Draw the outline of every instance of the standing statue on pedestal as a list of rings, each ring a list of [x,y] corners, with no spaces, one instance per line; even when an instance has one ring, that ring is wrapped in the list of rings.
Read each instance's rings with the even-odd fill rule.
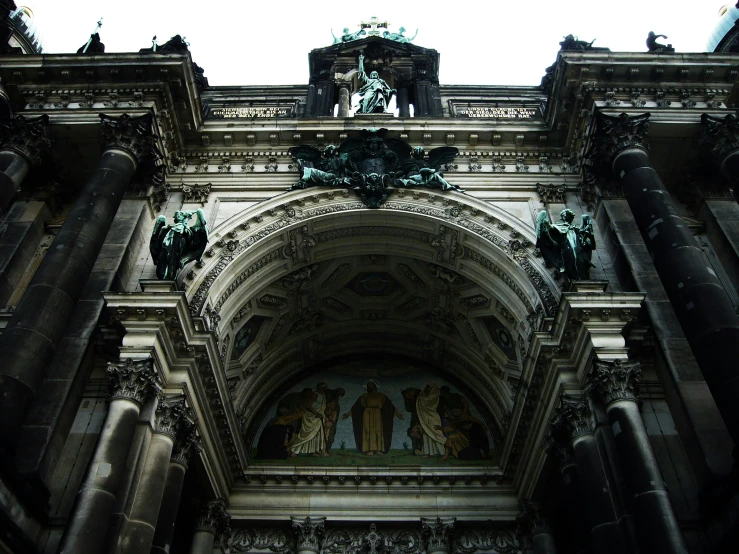
[[[580,226],[572,225],[576,214],[568,209],[564,209],[560,215],[560,222],[553,224],[549,222],[547,212],[543,210],[539,213],[536,223],[537,242],[536,246],[541,252],[545,260],[573,280],[584,280],[590,278],[590,268],[595,266],[591,263],[592,251],[595,247],[592,219],[586,214],[582,215]]]
[[[150,250],[154,263],[157,267],[156,275],[160,279],[175,280],[179,271],[185,264],[193,260],[201,260],[208,242],[208,227],[202,208],[195,211],[178,211],[174,213],[174,225],[167,225],[165,216],[159,216],[156,221],[150,241]],[[192,227],[188,227],[188,221],[196,214],[196,222]]]
[[[368,77],[364,70],[364,55],[360,53],[359,60],[359,79],[362,84],[359,93],[361,97],[359,107],[357,113],[363,114],[376,113],[386,113],[391,98],[397,91],[391,88],[384,80],[380,78],[377,71],[372,71]]]

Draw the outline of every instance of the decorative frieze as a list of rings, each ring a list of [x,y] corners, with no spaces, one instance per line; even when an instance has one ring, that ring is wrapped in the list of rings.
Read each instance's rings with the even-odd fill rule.
[[[46,133],[49,116],[45,114],[37,117],[28,118],[21,115],[9,120],[0,123],[0,150],[10,150],[19,154],[25,158],[30,165],[39,165],[49,152],[51,143]]]
[[[636,385],[641,376],[641,367],[638,361],[625,362],[621,360],[607,361],[596,360],[593,365],[593,369],[588,378],[588,388],[602,397],[606,405],[620,400],[637,401],[638,397]]]
[[[114,149],[123,150],[134,156],[139,164],[160,156],[156,145],[156,140],[152,132],[152,114],[147,114],[133,118],[126,113],[117,118],[100,113],[103,151]]]
[[[120,363],[109,363],[107,370],[112,385],[112,400],[119,399],[125,399],[132,400],[140,405],[155,395],[159,389],[157,374],[152,359],[148,358],[137,360],[128,358]]]

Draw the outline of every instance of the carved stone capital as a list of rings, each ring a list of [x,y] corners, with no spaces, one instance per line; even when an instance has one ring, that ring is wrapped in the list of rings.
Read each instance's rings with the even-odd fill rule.
[[[542,201],[547,204],[554,203],[564,204],[565,186],[564,184],[560,185],[556,185],[552,183],[548,184],[544,184],[536,183],[537,193],[538,193]]]
[[[325,517],[305,517],[307,518],[292,517],[292,528],[296,535],[297,539],[297,552],[299,553],[308,551],[317,553],[321,551],[321,544],[325,531]]]
[[[129,153],[141,164],[159,156],[155,138],[152,132],[152,126],[153,118],[151,114],[147,114],[132,118],[129,114],[124,114],[119,117],[114,117],[103,114],[98,114],[101,120],[102,140],[103,152],[112,149],[119,149]]]
[[[119,363],[109,363],[107,370],[111,383],[112,390],[111,399],[129,399],[141,405],[158,392],[159,388],[156,372],[151,358],[135,360],[129,358]]]
[[[192,424],[191,411],[186,405],[184,397],[179,397],[175,398],[165,398],[160,400],[157,406],[155,414],[155,425],[154,432],[166,435],[175,440],[184,425]]]
[[[528,501],[523,501],[521,508],[521,514],[516,518],[517,526],[517,530],[520,535],[527,535],[532,537],[535,535],[543,533],[551,533],[551,528],[547,519],[538,507]]]
[[[212,533],[219,541],[222,537],[231,535],[230,522],[231,518],[226,509],[226,502],[222,499],[209,502],[202,506],[200,514],[196,523],[195,532],[202,531]]]
[[[175,441],[171,461],[180,464],[187,469],[190,458],[195,454],[202,449],[202,440],[197,436],[196,425],[189,425],[179,433]]]
[[[570,435],[572,441],[579,437],[592,433],[592,420],[590,408],[586,400],[578,398],[571,397],[567,395],[562,395],[560,404],[555,410],[555,421],[552,426],[562,426]]]
[[[27,118],[21,115],[14,118],[0,123],[0,150],[10,150],[22,156],[31,165],[40,165],[50,150],[50,141],[46,134],[49,116],[45,114],[37,117]]]
[[[620,400],[639,401],[635,386],[641,376],[641,367],[638,361],[623,362],[622,360],[608,361],[596,361],[593,365],[593,369],[588,378],[588,389],[602,397],[606,405]]]
[[[648,147],[646,142],[650,113],[631,116],[623,113],[618,116],[609,116],[597,111],[595,117],[596,125],[591,137],[591,144],[587,156],[596,168],[606,167],[610,170],[612,161],[617,153],[628,148],[640,148],[646,151]]]
[[[574,452],[571,444],[569,428],[560,422],[556,422],[550,428],[546,438],[548,444],[547,449],[548,454],[558,459],[561,468],[564,468],[574,463]]]
[[[207,198],[210,193],[212,185],[210,182],[206,184],[195,184],[189,185],[183,184],[182,187],[185,202],[199,203],[203,205],[207,202]]]
[[[440,553],[447,553],[451,552],[451,542],[455,524],[456,518],[421,518],[422,528],[427,554]]]
[[[715,158],[719,164],[723,162],[727,155],[739,149],[739,122],[735,114],[728,114],[723,118],[711,116],[707,114],[702,114],[701,119],[701,132],[698,141],[704,152]]]

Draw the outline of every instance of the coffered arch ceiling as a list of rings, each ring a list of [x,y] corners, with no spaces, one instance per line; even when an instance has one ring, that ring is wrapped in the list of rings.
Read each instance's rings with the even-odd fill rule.
[[[529,338],[544,317],[555,308],[560,291],[534,250],[534,230],[495,206],[462,195],[448,196],[424,192],[391,200],[382,209],[368,210],[347,191],[303,191],[280,196],[237,215],[215,229],[202,267],[182,274],[193,315],[202,315],[217,334],[232,395],[244,432],[258,424],[259,406],[299,374],[345,356],[401,356],[426,364],[454,377],[476,393],[490,422],[502,433],[514,399]]]

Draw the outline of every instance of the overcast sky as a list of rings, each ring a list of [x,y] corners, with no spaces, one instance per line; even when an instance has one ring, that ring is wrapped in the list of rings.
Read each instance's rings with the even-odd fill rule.
[[[438,1],[434,10],[429,2],[371,1],[227,1],[194,2],[186,0],[16,0],[17,5],[27,4],[34,12],[45,53],[72,53],[85,43],[100,17],[104,18],[100,35],[107,52],[134,52],[149,46],[155,34],[160,45],[175,34],[182,34],[189,43],[194,61],[203,67],[211,85],[307,84],[309,51],[332,44],[331,28],[338,37],[344,26],[355,32],[360,22],[373,16],[390,21],[392,31],[403,25],[411,36],[419,29],[414,44],[438,50],[441,55],[440,78],[442,84],[538,85],[546,67],[553,62],[563,36],[570,33],[613,51],[646,52],[645,39],[650,30],[667,35],[678,52],[703,52],[710,33],[718,21],[718,8],[731,2],[716,0],[624,0],[502,1],[496,0]]]

